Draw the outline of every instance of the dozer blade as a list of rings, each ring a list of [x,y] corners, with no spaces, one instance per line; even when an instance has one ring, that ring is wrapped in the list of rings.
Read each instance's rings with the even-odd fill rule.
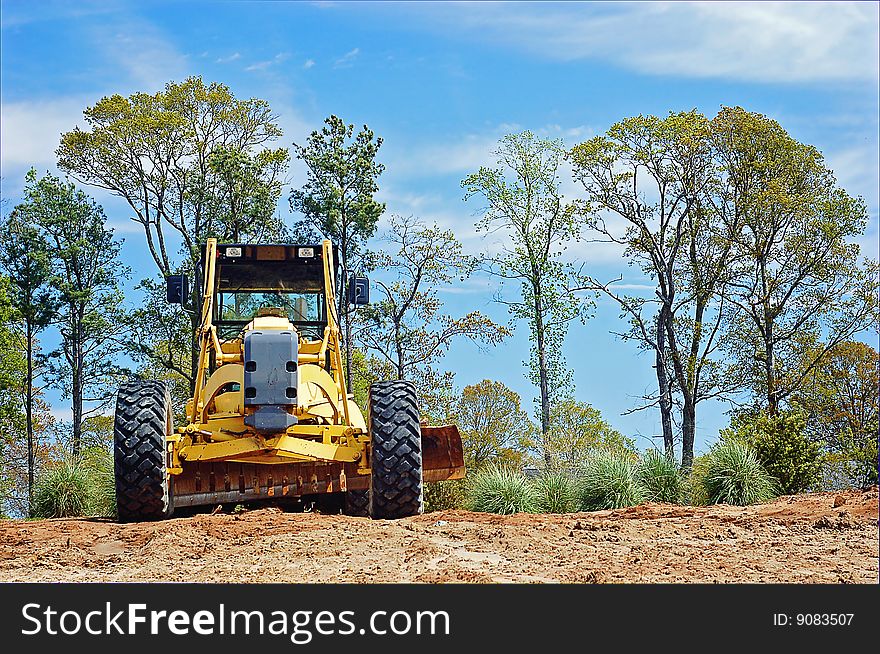
[[[456,425],[433,426],[421,425],[423,472],[424,481],[430,482],[465,478],[465,473],[462,440],[458,429]]]

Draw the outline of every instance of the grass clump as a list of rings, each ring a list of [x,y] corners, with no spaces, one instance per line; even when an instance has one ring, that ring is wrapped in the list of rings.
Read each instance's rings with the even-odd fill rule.
[[[91,501],[89,475],[80,460],[66,459],[56,463],[46,470],[37,480],[34,489],[31,516],[37,518],[76,517],[88,515]]]
[[[470,509],[474,511],[502,514],[527,513],[534,513],[538,511],[538,495],[535,488],[523,474],[504,467],[490,467],[475,474],[470,483],[469,493]]]
[[[31,517],[38,518],[77,517],[116,517],[115,482],[112,453],[104,448],[88,448],[79,458],[69,457],[54,463],[39,475],[35,484]]]
[[[637,505],[644,500],[644,492],[636,477],[636,473],[631,456],[626,453],[602,450],[589,459],[582,470],[577,487],[577,494],[582,510],[589,511],[620,508]]]
[[[559,514],[577,511],[580,506],[574,484],[570,478],[561,472],[546,472],[539,477],[534,484],[537,497],[538,511],[542,513],[552,513]]]
[[[674,459],[656,449],[650,449],[641,456],[636,468],[636,479],[642,488],[644,498],[649,501],[679,504],[684,496],[684,483],[677,464]]]
[[[424,487],[424,509],[425,513],[437,511],[467,508],[467,496],[465,480],[447,480],[437,482],[427,482]]]
[[[88,515],[96,517],[103,517],[116,518],[116,498],[114,464],[112,451],[102,447],[93,447],[85,451],[81,458],[81,464],[85,469],[90,481],[90,494]]]
[[[768,501],[778,495],[778,484],[762,465],[754,451],[745,443],[734,441],[727,441],[715,446],[707,456],[705,472],[702,481],[707,502],[712,504],[723,503],[743,506]]]

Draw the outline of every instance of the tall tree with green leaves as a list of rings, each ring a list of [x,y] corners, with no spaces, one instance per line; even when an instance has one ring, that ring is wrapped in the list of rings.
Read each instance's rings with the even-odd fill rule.
[[[438,291],[468,276],[473,265],[463,253],[461,244],[450,230],[444,230],[435,225],[428,225],[415,218],[393,216],[386,238],[391,250],[374,252],[371,257],[371,267],[386,275],[373,279],[380,296],[370,305],[359,310],[357,339],[367,353],[375,355],[390,366],[395,378],[413,381],[423,397],[431,394],[438,386],[437,373],[432,367],[456,339],[465,338],[479,344],[495,345],[510,333],[505,327],[498,325],[476,310],[458,318],[443,313]]]
[[[0,268],[7,275],[9,303],[23,326],[23,342],[26,362],[24,390],[25,422],[27,449],[27,487],[28,507],[32,502],[35,477],[34,415],[37,336],[56,318],[57,302],[51,286],[52,274],[48,244],[43,233],[31,223],[26,205],[16,208],[0,225]]]
[[[135,93],[127,97],[116,95],[106,97],[84,111],[87,130],[76,128],[62,135],[57,152],[59,167],[80,182],[102,188],[124,199],[134,214],[130,218],[143,228],[148,250],[162,278],[179,273],[196,274],[202,246],[209,237],[240,241],[280,240],[286,235],[283,221],[275,214],[289,160],[287,148],[272,149],[270,145],[282,135],[277,119],[264,99],[237,99],[228,86],[218,83],[205,84],[201,77],[189,77],[181,83],[171,82],[155,94]],[[196,373],[198,312],[189,315],[189,381],[193,384]],[[177,323],[176,308],[159,317],[158,331],[165,331],[164,323]],[[170,245],[176,239],[182,243],[182,258],[178,261]],[[199,305],[199,284],[192,284],[191,306]],[[160,366],[166,357],[159,350],[147,363]]]
[[[726,280],[732,248],[724,234],[726,211],[724,188],[712,146],[710,122],[697,111],[671,113],[665,118],[642,116],[627,118],[611,126],[607,132],[575,147],[570,153],[574,176],[587,192],[582,204],[588,228],[602,240],[624,248],[624,254],[655,286],[652,295],[620,293],[613,283],[585,277],[584,286],[601,292],[617,303],[631,328],[620,336],[653,352],[658,389],[645,406],[659,406],[666,454],[674,453],[673,411],[675,395],[681,398],[682,467],[688,468],[692,463],[698,403],[727,391],[720,378],[717,358],[723,302],[719,292]]]
[[[349,276],[357,267],[365,243],[375,232],[378,220],[386,206],[375,199],[378,188],[378,179],[385,167],[375,160],[383,141],[366,125],[355,135],[353,124],[347,124],[338,116],[330,115],[321,130],[312,132],[304,144],[293,144],[295,155],[307,166],[307,179],[301,187],[292,191],[289,198],[291,210],[303,214],[305,226],[332,240],[338,248],[342,273],[337,282],[338,313],[341,318],[346,359],[346,379],[351,377],[352,344],[350,310],[347,294]]]
[[[505,305],[514,320],[524,320],[529,328],[532,346],[528,363],[529,377],[539,390],[538,405],[542,435],[550,430],[550,417],[553,403],[570,392],[572,378],[561,349],[571,320],[586,318],[593,302],[575,294],[580,290],[577,265],[562,258],[568,244],[578,237],[579,229],[574,206],[566,201],[560,190],[560,172],[565,152],[561,141],[539,138],[530,131],[502,137],[495,152],[497,168],[483,167],[460,182],[466,191],[465,198],[480,197],[486,202],[476,229],[501,237],[502,241],[481,258],[483,270],[501,280],[502,288],[495,300]],[[508,281],[515,290],[504,287]]]
[[[877,261],[864,260],[854,239],[863,234],[868,220],[865,202],[841,189],[817,148],[794,140],[776,121],[737,107],[723,108],[711,126],[721,162],[732,181],[734,212],[728,215],[727,233],[732,245],[732,274],[724,289],[730,311],[730,355],[746,377],[754,370],[758,373],[745,381],[765,398],[767,412],[775,416],[781,404],[796,391],[828,352],[865,329],[875,329],[879,322]],[[823,347],[807,351],[808,342],[821,338]],[[754,348],[743,347],[743,342],[754,344]]]
[[[20,207],[21,213],[42,231],[48,244],[48,256],[53,273],[51,284],[58,296],[57,324],[61,337],[61,346],[48,357],[48,373],[54,381],[71,400],[72,416],[72,451],[75,457],[80,453],[82,426],[85,419],[100,410],[116,390],[111,384],[122,372],[113,358],[124,350],[125,341],[121,283],[130,274],[119,258],[120,243],[107,226],[103,208],[72,184],[49,174],[38,180],[35,171],[28,172],[24,201]]]

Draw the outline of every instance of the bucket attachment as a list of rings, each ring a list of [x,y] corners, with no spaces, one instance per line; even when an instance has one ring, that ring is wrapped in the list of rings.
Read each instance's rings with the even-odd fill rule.
[[[462,441],[458,428],[454,425],[430,426],[422,424],[421,428],[423,471],[423,479],[427,482],[431,482],[465,478],[465,473]]]

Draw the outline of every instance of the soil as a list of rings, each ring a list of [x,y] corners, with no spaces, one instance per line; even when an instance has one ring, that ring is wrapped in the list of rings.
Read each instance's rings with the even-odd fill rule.
[[[651,503],[620,510],[560,515],[496,515],[447,510],[393,522],[314,513],[287,513],[275,507],[237,513],[207,513],[155,523],[120,524],[95,519],[59,519],[36,521],[0,521],[0,581],[32,581],[97,582],[102,581],[275,582],[587,583],[726,582],[878,583],[878,490],[787,496],[763,505],[744,507],[721,505],[700,508]]]

